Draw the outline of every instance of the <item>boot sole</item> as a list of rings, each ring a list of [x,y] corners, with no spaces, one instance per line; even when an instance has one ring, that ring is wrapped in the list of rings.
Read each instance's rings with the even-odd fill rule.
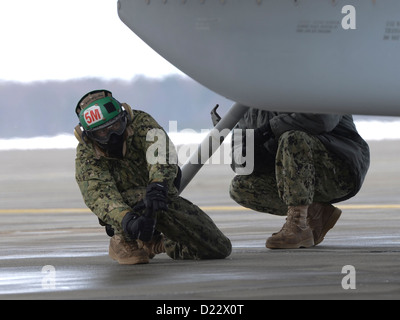
[[[149,263],[149,259],[140,259],[134,258],[136,259],[119,260],[115,260],[121,265],[130,265],[143,264],[147,264]]]
[[[342,212],[340,209],[335,207],[335,208],[332,213],[328,220],[324,226],[318,239],[314,239],[314,245],[318,245],[319,244],[323,241],[325,236],[330,229],[332,229],[340,217]]]
[[[298,243],[294,244],[288,244],[282,243],[278,244],[268,243],[268,241],[267,239],[266,246],[267,248],[272,249],[293,249],[306,248],[313,247],[314,245],[313,237],[308,239],[306,239]]]
[[[124,265],[146,264],[150,263],[149,262],[149,258],[147,256],[139,257],[133,257],[126,259],[118,259],[118,257],[114,251],[110,249],[109,252],[109,256],[114,260],[118,262],[119,264]]]

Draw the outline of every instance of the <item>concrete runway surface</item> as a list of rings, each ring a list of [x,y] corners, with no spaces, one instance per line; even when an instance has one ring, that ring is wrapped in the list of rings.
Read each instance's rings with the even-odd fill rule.
[[[281,228],[285,218],[255,212],[238,207],[228,196],[228,186],[233,175],[228,165],[206,165],[181,195],[202,207],[232,241],[233,249],[231,256],[224,260],[188,261],[174,261],[164,254],[158,255],[148,265],[122,266],[108,258],[109,239],[97,222],[97,218],[85,207],[74,179],[74,164],[75,150],[0,151],[0,299],[95,299],[200,300],[295,299],[400,299],[400,141],[370,142],[372,161],[369,174],[360,193],[351,200],[338,204],[343,210],[342,217],[320,245],[312,248],[295,250],[270,250],[265,248],[265,239]]]

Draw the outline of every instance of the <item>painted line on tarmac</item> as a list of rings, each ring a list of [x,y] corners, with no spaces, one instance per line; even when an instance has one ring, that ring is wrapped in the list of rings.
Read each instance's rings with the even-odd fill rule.
[[[48,214],[61,213],[59,214],[66,213],[86,213],[91,212],[89,209],[85,208],[40,208],[36,209],[28,208],[26,209],[0,209],[0,214]]]
[[[400,209],[400,204],[380,204],[352,205],[348,204],[350,205],[346,205],[336,206],[339,208],[343,210],[361,210],[366,209],[364,210],[370,209],[368,210],[379,209]],[[251,209],[246,208],[238,206],[201,206],[201,209],[205,211],[251,211]]]
[[[0,209],[0,214],[57,214],[80,213],[91,213],[90,209],[86,208],[39,208],[35,209],[31,208],[25,209]],[[349,204],[347,205],[342,205],[337,207],[343,210],[381,210],[400,209],[400,204],[364,204],[355,205]],[[251,211],[251,209],[246,208],[238,206],[199,206],[204,211]]]

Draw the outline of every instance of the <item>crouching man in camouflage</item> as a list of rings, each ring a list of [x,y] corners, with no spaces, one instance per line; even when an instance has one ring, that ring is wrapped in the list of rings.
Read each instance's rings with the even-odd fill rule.
[[[132,109],[126,104],[120,104],[107,89],[88,92],[79,102],[75,110],[80,122],[75,128],[75,135],[79,142],[76,157],[76,179],[86,204],[97,216],[110,237],[109,256],[121,264],[146,264],[155,254],[166,252],[172,259],[223,259],[231,253],[231,244],[210,218],[200,208],[178,195],[179,179],[179,168],[177,164],[175,148],[165,132],[150,115],[142,111]],[[154,131],[164,133],[164,141],[154,140]],[[154,144],[158,144],[159,148],[154,148]],[[164,161],[153,161],[160,158]]]
[[[254,129],[254,150],[247,150],[244,144],[234,143],[233,158],[241,159],[245,152],[254,152],[254,172],[249,175],[235,176],[230,187],[230,195],[239,204],[257,211],[280,215],[287,215],[286,221],[281,230],[268,238],[266,244],[266,248],[291,248],[310,247],[323,241],[325,235],[335,225],[342,211],[331,204],[348,199],[357,194],[361,187],[369,167],[369,146],[358,134],[351,115],[331,115],[270,112],[251,108],[236,126],[241,129]],[[234,163],[234,169],[239,165]]]

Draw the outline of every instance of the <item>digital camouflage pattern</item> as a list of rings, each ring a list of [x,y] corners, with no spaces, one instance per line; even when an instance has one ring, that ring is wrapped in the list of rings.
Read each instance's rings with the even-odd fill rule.
[[[358,133],[351,115],[316,114],[298,113],[285,113],[273,112],[254,108],[250,108],[237,125],[237,129],[254,129],[262,127],[269,123],[273,137],[261,146],[255,146],[254,150],[244,152],[254,152],[254,172],[247,176],[236,176],[232,181],[230,188],[230,195],[235,201],[244,206],[258,211],[281,215],[286,215],[288,206],[308,205],[314,202],[333,203],[343,201],[352,197],[360,190],[368,170],[370,162],[369,146]],[[231,167],[235,170],[238,165],[234,162]],[[233,144],[233,148],[241,147]]]
[[[260,212],[265,212],[277,215],[286,215],[288,206],[308,205],[314,202],[329,202],[333,199],[344,197],[354,189],[354,175],[347,164],[338,157],[333,157],[326,149],[319,139],[302,131],[287,131],[280,137],[275,162],[269,163],[261,170],[247,176],[236,176],[233,180],[230,187],[230,195],[235,201],[244,206]]]
[[[174,183],[178,170],[175,148],[165,132],[155,120],[147,113],[137,110],[133,110],[133,118],[126,131],[126,144],[124,148],[125,154],[123,159],[114,159],[108,157],[92,142],[78,144],[75,164],[76,172],[76,179],[86,204],[101,221],[112,226],[116,234],[124,236],[121,225],[122,219],[138,202],[144,198],[147,185],[152,182],[167,182],[169,193],[168,211],[158,212],[156,229],[164,234],[167,239],[164,244],[168,255],[175,259],[198,259],[225,258],[231,253],[231,241],[221,232],[207,214],[198,207],[187,200],[179,196]]]

